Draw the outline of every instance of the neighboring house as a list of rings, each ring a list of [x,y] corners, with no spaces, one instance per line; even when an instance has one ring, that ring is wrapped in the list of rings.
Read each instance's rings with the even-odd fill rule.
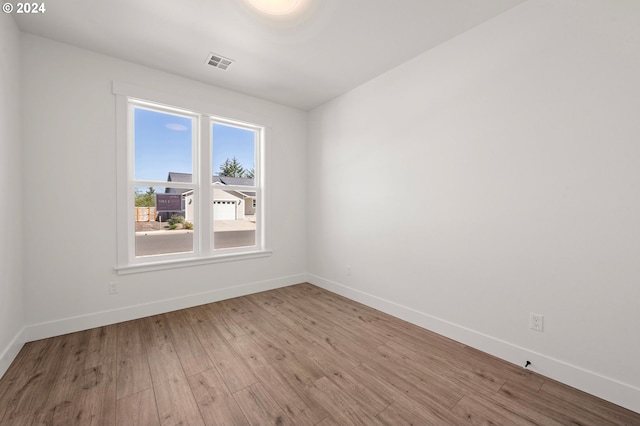
[[[252,191],[246,191],[223,189],[221,188],[226,185],[241,186],[253,186],[254,180],[250,178],[240,178],[221,176],[212,176],[212,182],[215,187],[213,192],[214,204],[214,216],[215,220],[243,220],[255,215],[255,207],[256,193]],[[171,194],[183,194],[182,212],[176,213],[183,215],[187,221],[193,221],[194,213],[193,190],[167,187],[164,193]],[[167,182],[179,182],[184,183],[192,181],[192,175],[187,173],[169,172]]]

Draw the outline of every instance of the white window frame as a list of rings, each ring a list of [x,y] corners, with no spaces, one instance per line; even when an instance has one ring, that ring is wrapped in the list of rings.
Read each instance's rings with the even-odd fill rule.
[[[212,106],[120,82],[113,82],[113,89],[116,99],[117,165],[117,264],[115,268],[118,274],[127,274],[204,264],[255,258],[271,255],[271,251],[266,249],[264,220],[266,215],[265,166],[265,144],[268,128],[267,121],[240,111],[229,111],[220,106]],[[255,165],[254,186],[224,186],[230,190],[255,192],[258,203],[256,215],[256,242],[255,246],[220,249],[214,249],[212,161],[212,126],[213,122],[253,130],[256,136],[255,147]],[[133,111],[136,106],[156,111],[190,117],[194,119],[192,154],[193,158],[192,183],[136,180],[134,174]],[[194,252],[163,254],[135,257],[134,190],[135,186],[158,186],[193,189],[196,206],[194,213]]]

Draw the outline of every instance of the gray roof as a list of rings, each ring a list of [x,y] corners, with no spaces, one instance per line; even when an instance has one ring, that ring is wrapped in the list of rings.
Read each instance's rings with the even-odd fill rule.
[[[222,176],[212,176],[212,183],[220,183],[224,185],[254,186],[254,179],[250,178],[242,178]],[[185,183],[192,182],[192,174],[188,173],[173,172],[169,172],[167,180],[169,182],[178,182]],[[180,189],[170,188],[166,188],[164,192],[170,192],[174,193],[176,192],[181,193],[185,191]]]
[[[253,186],[254,184],[254,179],[250,178],[242,178],[222,176],[213,176],[212,181],[213,183],[217,182],[221,183],[225,185],[232,185]]]
[[[193,174],[189,173],[169,172],[168,175],[167,181],[170,182],[179,182],[184,183],[191,182],[192,180],[192,175]]]

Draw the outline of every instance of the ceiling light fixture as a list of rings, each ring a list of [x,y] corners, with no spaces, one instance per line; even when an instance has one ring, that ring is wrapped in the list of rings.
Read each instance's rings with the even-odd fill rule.
[[[261,12],[272,15],[285,15],[293,13],[296,9],[300,6],[301,0],[249,0],[250,4]]]

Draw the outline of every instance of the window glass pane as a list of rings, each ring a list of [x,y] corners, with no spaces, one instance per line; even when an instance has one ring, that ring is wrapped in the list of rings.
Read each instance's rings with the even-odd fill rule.
[[[172,253],[194,252],[193,227],[195,207],[195,202],[192,189],[176,188],[146,187],[137,186],[135,190],[135,257]]]
[[[134,112],[134,156],[135,160],[134,175],[136,180],[147,180],[164,181],[168,180],[170,172],[184,176],[183,182],[191,182],[191,175],[193,171],[192,160],[192,148],[193,118],[135,107]]]
[[[256,192],[252,191],[237,191],[225,190],[222,185],[214,185],[213,190],[213,213],[214,249],[220,249],[253,246],[256,244],[256,212],[258,204],[256,202]]]
[[[209,117],[210,132],[200,132],[200,113],[130,99],[127,111],[131,124],[126,150],[119,144],[119,161],[127,160],[126,182],[118,180],[119,186],[130,188],[125,196],[119,193],[119,200],[129,199],[135,190],[133,211],[131,215],[131,205],[118,216],[119,234],[119,262],[139,265],[160,263],[164,260],[178,260],[217,257],[213,250],[237,249],[232,253],[241,253],[263,247],[261,200],[261,159],[263,129],[257,126],[220,118]],[[211,163],[200,157],[205,152]],[[125,110],[120,110],[118,116],[123,119]],[[202,206],[203,195],[207,202]],[[199,167],[207,163],[205,170]]]
[[[256,131],[251,129],[241,128],[229,125],[217,123],[212,123],[212,167],[213,183],[217,183],[225,185],[245,185],[254,186],[255,162],[255,145]]]

